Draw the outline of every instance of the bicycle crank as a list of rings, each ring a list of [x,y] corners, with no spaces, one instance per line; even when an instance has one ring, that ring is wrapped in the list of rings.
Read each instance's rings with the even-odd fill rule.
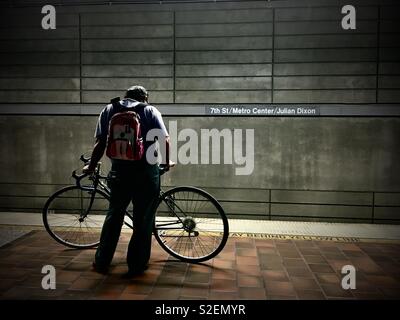
[[[190,233],[194,233],[196,237],[198,234],[198,232],[196,231],[194,231],[196,227],[196,223],[194,219],[193,218],[189,216],[190,217],[185,217],[185,218],[182,223],[183,223],[183,227],[190,235]]]

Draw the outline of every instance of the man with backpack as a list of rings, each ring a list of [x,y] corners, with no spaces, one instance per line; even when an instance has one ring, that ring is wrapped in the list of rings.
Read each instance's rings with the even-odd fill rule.
[[[111,192],[109,208],[101,233],[100,243],[97,249],[93,266],[94,270],[101,273],[107,273],[118,243],[126,209],[132,200],[134,208],[134,230],[128,247],[127,258],[128,270],[127,277],[143,273],[147,268],[151,252],[151,241],[154,216],[160,189],[160,179],[158,163],[154,163],[154,141],[146,141],[147,134],[152,130],[158,130],[158,140],[161,145],[165,141],[165,152],[162,156],[167,170],[169,169],[169,138],[161,114],[155,107],[148,104],[148,94],[145,88],[141,86],[134,86],[128,89],[124,99],[115,98],[101,112],[98,121],[95,134],[96,140],[90,162],[82,171],[90,173],[94,171],[98,162],[106,151],[107,156],[111,159],[112,165],[108,178],[108,182]]]

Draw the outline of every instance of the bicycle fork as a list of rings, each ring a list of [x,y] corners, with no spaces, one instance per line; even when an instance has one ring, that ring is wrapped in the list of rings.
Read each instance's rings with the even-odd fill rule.
[[[80,216],[78,220],[80,223],[84,222],[84,221],[91,210],[92,206],[94,202],[97,188],[98,183],[98,179],[95,179],[93,184],[93,188],[88,188],[88,192],[90,195],[90,199],[89,204],[85,212],[81,212]]]

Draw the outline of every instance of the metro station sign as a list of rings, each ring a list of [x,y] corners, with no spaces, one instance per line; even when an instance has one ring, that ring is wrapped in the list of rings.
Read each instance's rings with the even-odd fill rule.
[[[251,106],[229,105],[217,106],[206,106],[206,114],[211,115],[220,115],[233,116],[237,115],[240,116],[244,115],[253,116],[294,116],[298,115],[309,116],[316,116],[320,114],[320,109],[316,106],[311,106],[275,105],[259,105]]]

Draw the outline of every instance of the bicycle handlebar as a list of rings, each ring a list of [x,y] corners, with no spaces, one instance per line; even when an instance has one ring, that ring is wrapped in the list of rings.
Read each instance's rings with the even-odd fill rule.
[[[94,173],[84,173],[79,175],[75,172],[78,170],[74,170],[72,173],[72,177],[76,180],[76,184],[80,187],[82,187],[80,183],[81,180],[86,177],[93,174]],[[165,165],[166,164],[160,164],[159,167],[159,172],[160,176],[169,171],[170,167]],[[86,164],[90,161],[90,157],[88,157],[86,158],[83,154],[80,156],[80,160]],[[100,178],[104,178],[106,179],[108,177],[104,177],[100,175],[99,176]]]
[[[86,158],[85,158],[83,153],[80,157],[80,160],[86,164],[87,163],[90,161],[90,157]]]
[[[77,176],[76,171],[75,169],[72,173],[72,177],[76,180],[76,185],[81,188],[82,188],[81,184],[80,183],[81,180],[91,174],[87,173],[84,173],[80,175],[78,175]]]
[[[168,170],[169,172],[169,167],[168,167],[165,165],[161,164],[160,166],[159,164],[159,172],[160,176],[167,172]]]

